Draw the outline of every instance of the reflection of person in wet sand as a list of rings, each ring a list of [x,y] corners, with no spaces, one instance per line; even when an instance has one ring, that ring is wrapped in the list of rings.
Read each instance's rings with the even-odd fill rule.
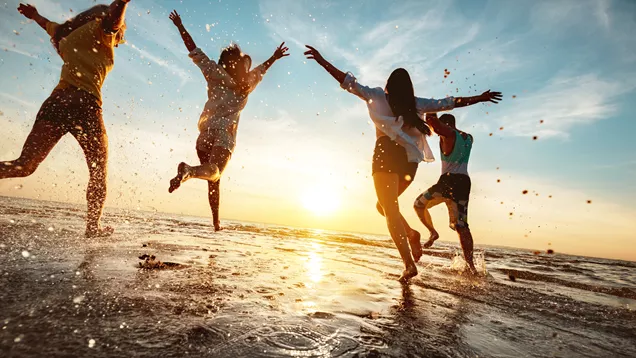
[[[426,114],[426,121],[440,137],[440,148],[442,163],[442,174],[437,183],[419,196],[416,200],[414,206],[416,212],[421,221],[430,230],[430,238],[424,245],[425,249],[431,246],[440,237],[433,225],[429,210],[432,207],[443,202],[447,205],[449,213],[450,227],[458,233],[466,261],[472,273],[477,273],[473,260],[473,239],[467,221],[469,195],[471,187],[471,182],[467,169],[473,142],[473,136],[457,129],[455,123],[455,118],[450,114],[444,114],[438,119],[436,114]],[[491,101],[495,103],[501,98],[497,96]]]
[[[314,59],[340,83],[341,87],[354,94],[366,102],[370,116],[376,128],[376,142],[372,166],[373,176],[378,202],[377,207],[381,214],[385,215],[389,231],[406,267],[399,280],[403,282],[417,275],[416,263],[420,258],[422,253],[419,233],[411,228],[401,214],[399,209],[398,198],[413,181],[420,161],[434,161],[433,156],[425,137],[430,134],[430,130],[421,117],[424,113],[442,111],[490,100],[495,94],[488,91],[479,96],[459,98],[450,97],[440,100],[415,97],[412,81],[407,71],[401,68],[394,70],[388,78],[385,88],[372,88],[359,84],[351,73],[345,74],[323,58],[314,47],[307,46],[309,50],[304,53],[310,59]]]
[[[231,45],[222,51],[218,63],[208,57],[201,49],[197,48],[194,41],[183,25],[179,14],[175,11],[170,14],[170,18],[178,29],[193,61],[201,70],[207,82],[208,100],[200,117],[198,124],[200,134],[196,143],[196,149],[201,165],[197,166],[190,166],[183,162],[178,165],[178,173],[170,182],[169,192],[173,192],[185,181],[192,178],[202,179],[208,181],[208,196],[213,218],[214,227],[216,231],[221,230],[219,213],[220,197],[220,178],[228,162],[235,147],[238,123],[241,111],[245,108],[249,94],[254,90],[270,66],[277,60],[287,55],[288,48],[282,43],[268,60],[250,71],[251,57],[243,53],[237,45]]]
[[[123,42],[125,28],[124,15],[129,0],[116,0],[110,5],[97,5],[60,24],[50,21],[38,13],[35,6],[20,4],[18,11],[28,18],[33,20],[49,34],[53,45],[64,62],[59,83],[47,100],[43,103],[37,115],[34,125],[25,142],[20,157],[14,161],[0,162],[0,179],[30,176],[65,134],[70,133],[76,138],[84,152],[88,166],[90,178],[87,190],[88,211],[86,222],[86,237],[110,235],[113,231],[110,227],[100,228],[100,221],[107,191],[107,149],[108,141],[102,115],[102,104],[101,89],[104,81],[114,64],[114,47]]]

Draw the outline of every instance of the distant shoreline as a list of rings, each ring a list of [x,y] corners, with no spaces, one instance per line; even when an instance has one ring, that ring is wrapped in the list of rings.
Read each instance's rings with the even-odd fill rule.
[[[305,227],[288,224],[276,223],[256,222],[242,219],[230,218],[222,218],[222,220],[233,222],[238,222],[247,224],[262,225],[270,227],[284,227],[296,229],[313,230],[318,230],[333,233],[356,234],[369,235],[389,238],[388,234],[382,234],[342,230],[336,230],[324,229]],[[208,216],[202,216],[179,213],[160,211],[154,211],[142,209],[133,209],[110,206],[106,206],[105,210],[123,210],[148,213],[157,213],[203,219],[208,219]],[[0,195],[0,199],[5,198],[16,200],[27,200],[35,202],[52,203],[75,206],[84,209],[85,205],[76,203],[56,201],[57,200],[48,200],[36,199],[18,196]],[[544,254],[546,250],[542,249],[534,249],[530,248],[500,245],[495,245],[475,244],[476,248],[485,249],[489,248],[523,250],[530,252],[534,252],[538,251]],[[631,260],[608,257],[581,255],[556,251],[554,255],[569,256],[573,258],[578,257],[597,259],[608,259],[618,261],[634,263],[636,260]],[[439,241],[452,244],[457,243],[457,240],[446,240],[440,239]]]

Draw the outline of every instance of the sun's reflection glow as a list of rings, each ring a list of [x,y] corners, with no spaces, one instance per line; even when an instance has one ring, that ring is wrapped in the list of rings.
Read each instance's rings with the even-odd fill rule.
[[[322,257],[320,253],[321,251],[321,245],[317,243],[311,243],[311,251],[309,252],[309,256],[306,262],[306,266],[307,272],[309,278],[312,282],[317,283],[321,281],[323,275],[322,268]]]

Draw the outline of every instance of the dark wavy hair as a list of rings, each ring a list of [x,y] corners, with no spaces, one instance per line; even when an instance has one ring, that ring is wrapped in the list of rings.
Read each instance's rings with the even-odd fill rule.
[[[68,20],[59,26],[53,35],[51,41],[55,49],[59,54],[59,44],[62,39],[69,35],[75,30],[88,23],[96,19],[102,19],[106,17],[109,11],[109,5],[99,4],[101,5],[96,5],[78,14],[74,17]],[[117,35],[116,43],[123,43],[123,34],[125,30],[125,23]]]
[[[392,72],[387,81],[386,87],[386,91],[388,95],[388,101],[393,114],[397,117],[402,116],[404,121],[404,125],[408,127],[414,127],[427,136],[431,136],[431,131],[428,126],[417,114],[415,98],[413,86],[410,76],[406,70],[402,68],[398,68]]]

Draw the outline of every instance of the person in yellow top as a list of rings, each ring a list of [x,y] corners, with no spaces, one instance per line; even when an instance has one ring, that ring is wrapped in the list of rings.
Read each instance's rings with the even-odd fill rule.
[[[75,137],[85,154],[90,176],[87,191],[88,208],[85,237],[105,236],[112,234],[113,229],[109,227],[101,228],[100,221],[107,191],[107,152],[108,142],[102,115],[102,102],[101,89],[104,81],[114,64],[114,47],[123,42],[125,28],[124,15],[129,0],[115,0],[111,5],[97,5],[60,24],[50,21],[38,13],[37,9],[31,5],[19,4],[18,11],[29,19],[33,20],[49,34],[52,44],[64,62],[59,83],[39,110],[33,127],[24,144],[20,157],[12,161],[0,162],[0,179],[30,176],[57,143],[66,133],[70,133]]]

